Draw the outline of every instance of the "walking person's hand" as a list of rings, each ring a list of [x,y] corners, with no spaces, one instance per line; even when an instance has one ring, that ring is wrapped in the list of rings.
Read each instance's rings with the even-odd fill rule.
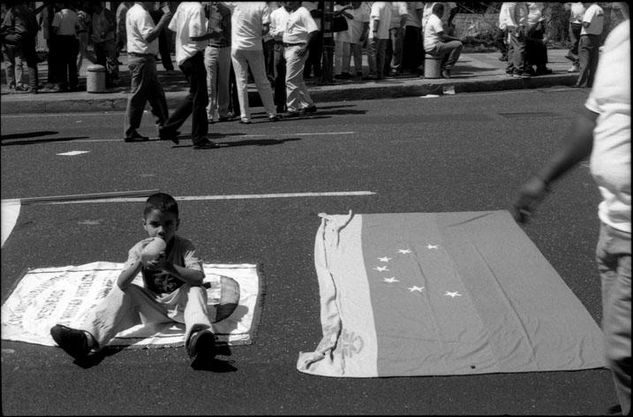
[[[545,197],[549,189],[546,183],[541,179],[533,175],[529,180],[522,185],[513,204],[512,213],[515,220],[520,223],[526,223],[538,205]]]

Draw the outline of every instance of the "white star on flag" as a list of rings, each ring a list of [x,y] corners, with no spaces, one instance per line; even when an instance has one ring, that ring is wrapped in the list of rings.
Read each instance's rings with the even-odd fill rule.
[[[449,297],[454,298],[456,296],[463,296],[457,292],[458,291],[454,292],[446,291],[445,296],[451,296]]]
[[[374,270],[378,270],[376,271],[380,272],[388,271],[388,269],[385,265],[384,267],[378,266],[379,267],[375,267]]]
[[[402,254],[407,254],[411,253],[411,250],[407,249],[399,249],[398,252]]]
[[[378,260],[382,262],[388,262],[393,258],[385,257],[379,257]]]
[[[396,277],[391,277],[389,278],[384,278],[384,281],[388,283],[391,283],[398,282],[400,281],[395,278]]]
[[[429,244],[427,246],[428,249],[438,249],[439,247],[439,245],[435,245]]]
[[[422,292],[423,288],[425,287],[420,287],[414,286],[410,288],[408,288],[410,292],[415,292],[413,291]]]

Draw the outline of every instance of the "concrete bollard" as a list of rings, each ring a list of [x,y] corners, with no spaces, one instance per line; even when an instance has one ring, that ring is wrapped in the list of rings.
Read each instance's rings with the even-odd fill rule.
[[[105,92],[105,88],[106,68],[101,65],[91,65],[87,67],[87,77],[86,84],[87,92],[92,93],[98,93]]]
[[[424,76],[426,78],[441,78],[441,58],[429,55],[425,55]]]

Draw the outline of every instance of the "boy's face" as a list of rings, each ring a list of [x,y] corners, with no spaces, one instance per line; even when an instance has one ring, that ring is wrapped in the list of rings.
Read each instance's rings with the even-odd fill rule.
[[[174,236],[176,231],[178,230],[179,220],[174,213],[160,211],[160,210],[155,209],[146,215],[143,223],[145,229],[150,237],[161,237],[168,244]]]

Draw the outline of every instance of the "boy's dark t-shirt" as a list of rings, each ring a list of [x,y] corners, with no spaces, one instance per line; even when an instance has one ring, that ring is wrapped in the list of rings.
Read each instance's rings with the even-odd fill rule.
[[[167,261],[179,266],[203,272],[202,261],[197,257],[195,248],[191,241],[182,237],[175,235],[171,242],[167,245],[166,254]],[[166,274],[161,271],[151,270],[142,266],[141,270],[145,287],[157,294],[163,294],[172,292],[184,284],[184,282],[176,277]],[[129,250],[128,259],[123,268],[127,268],[140,259],[143,248],[147,239],[139,242]]]

